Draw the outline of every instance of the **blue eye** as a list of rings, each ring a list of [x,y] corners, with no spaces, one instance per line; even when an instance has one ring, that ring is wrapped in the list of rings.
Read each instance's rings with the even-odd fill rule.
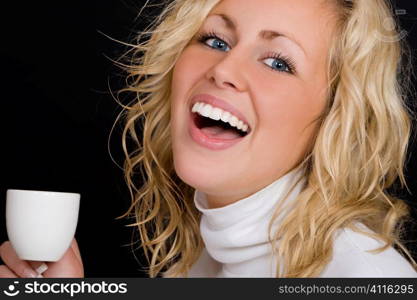
[[[216,49],[223,51],[228,51],[224,48],[229,48],[227,44],[223,41],[222,40],[215,37],[207,37],[205,41],[204,42],[209,46]],[[212,41],[211,43],[208,41]]]
[[[272,57],[264,60],[266,62],[270,62],[265,64],[269,65],[268,66],[274,70],[285,72],[290,72],[292,71],[290,66],[284,60],[279,57]]]

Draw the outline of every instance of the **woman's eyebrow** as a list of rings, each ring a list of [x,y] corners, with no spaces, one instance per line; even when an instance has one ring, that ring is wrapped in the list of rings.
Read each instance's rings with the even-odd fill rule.
[[[259,37],[266,40],[271,40],[277,37],[284,37],[288,39],[297,45],[303,52],[306,57],[307,55],[306,51],[305,50],[301,44],[294,38],[291,35],[271,30],[263,30],[259,32]],[[236,31],[237,26],[235,22],[233,21],[231,17],[230,17],[225,14],[213,14],[208,16],[219,16],[224,22],[227,28],[231,30]]]

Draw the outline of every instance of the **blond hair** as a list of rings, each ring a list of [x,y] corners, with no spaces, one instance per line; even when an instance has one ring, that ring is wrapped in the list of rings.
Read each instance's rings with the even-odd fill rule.
[[[401,223],[408,214],[408,207],[403,201],[388,194],[387,190],[397,179],[405,186],[403,171],[410,132],[410,117],[405,104],[400,74],[401,59],[404,49],[388,2],[384,0],[325,0],[325,4],[336,4],[337,22],[328,59],[328,105],[320,120],[320,126],[311,152],[307,153],[303,161],[306,183],[295,202],[295,206],[279,225],[276,231],[272,233],[272,226],[280,213],[279,207],[270,222],[269,234],[274,253],[278,258],[276,277],[314,277],[319,275],[332,256],[332,239],[337,230],[344,227],[363,232],[356,225],[359,221],[373,231],[364,233],[384,242],[385,246],[376,251],[381,251],[396,244],[416,267],[415,261],[401,242]],[[159,16],[139,37],[132,60],[127,64],[128,86],[120,92],[133,92],[135,100],[124,106],[123,148],[126,155],[124,167],[125,176],[132,198],[131,206],[120,218],[128,216],[136,220],[130,226],[137,227],[145,256],[149,263],[148,273],[151,278],[165,271],[165,276],[183,277],[200,256],[203,245],[199,230],[200,214],[193,204],[194,189],[179,179],[174,170],[170,134],[170,88],[173,68],[179,56],[198,30],[206,17],[219,0],[176,0],[168,3]],[[137,175],[144,179],[144,184],[136,186]]]

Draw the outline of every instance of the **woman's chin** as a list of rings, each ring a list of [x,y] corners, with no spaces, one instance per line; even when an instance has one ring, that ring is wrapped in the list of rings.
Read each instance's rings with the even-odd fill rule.
[[[179,174],[177,173],[180,179],[188,185],[194,188],[195,189],[205,193],[212,193],[222,189],[225,182],[218,178],[214,178],[211,176],[204,176],[204,175],[200,173],[195,175],[194,176],[188,173],[186,174]]]
[[[231,178],[226,172],[222,172],[222,170],[198,168],[195,168],[195,166],[191,166],[177,165],[176,163],[175,168],[176,173],[180,179],[188,185],[200,191],[205,192],[211,192],[220,190],[225,187],[230,186],[231,182]]]

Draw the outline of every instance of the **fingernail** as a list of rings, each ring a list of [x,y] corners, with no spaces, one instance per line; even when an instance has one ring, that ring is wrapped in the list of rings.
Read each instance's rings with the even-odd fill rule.
[[[44,263],[42,263],[36,270],[36,271],[38,274],[42,274],[44,272],[48,269],[48,266]]]
[[[38,274],[34,271],[31,269],[26,269],[23,273],[23,277],[28,278],[36,278],[36,277]]]

